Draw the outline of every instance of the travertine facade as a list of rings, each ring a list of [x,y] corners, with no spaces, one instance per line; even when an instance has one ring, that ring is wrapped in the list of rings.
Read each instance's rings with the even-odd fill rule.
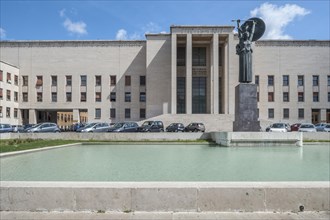
[[[213,121],[223,120],[226,125],[231,123],[235,108],[235,87],[238,83],[238,57],[235,49],[238,39],[233,33],[234,26],[171,26],[171,34],[147,34],[145,41],[2,41],[0,60],[18,67],[20,73],[19,82],[19,109],[22,114],[21,123],[34,123],[47,120],[56,121],[56,112],[73,112],[73,121],[79,121],[80,114],[88,114],[88,121],[140,121],[152,118],[158,118],[170,123],[171,118],[185,122],[203,120],[208,130],[232,130],[231,126],[222,127],[214,125]],[[253,63],[253,70],[259,85],[259,117],[263,125],[277,120],[292,123],[299,122],[313,122],[330,121],[330,41],[259,41],[254,44]]]

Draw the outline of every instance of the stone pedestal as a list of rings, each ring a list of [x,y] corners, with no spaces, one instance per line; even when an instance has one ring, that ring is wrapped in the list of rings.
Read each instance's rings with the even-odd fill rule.
[[[258,120],[257,95],[257,85],[253,84],[245,83],[240,83],[235,89],[235,120],[233,123],[233,131],[260,131],[261,127],[260,128],[260,123]]]

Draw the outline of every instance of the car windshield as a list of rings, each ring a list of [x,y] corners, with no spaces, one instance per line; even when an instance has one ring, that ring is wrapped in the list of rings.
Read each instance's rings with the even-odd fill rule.
[[[40,124],[37,124],[33,126],[32,127],[32,128],[39,127],[41,124],[42,126],[42,123],[38,123]]]
[[[152,121],[146,121],[141,125],[144,126],[150,126],[152,123]]]
[[[313,125],[312,125],[304,124],[306,125],[301,125],[300,128],[313,128]]]
[[[96,123],[91,123],[87,125],[83,128],[89,128],[93,127]]]
[[[273,124],[272,128],[283,128],[284,126],[284,124],[276,123],[277,124]]]
[[[125,124],[123,123],[117,123],[112,127],[116,128],[120,128]]]

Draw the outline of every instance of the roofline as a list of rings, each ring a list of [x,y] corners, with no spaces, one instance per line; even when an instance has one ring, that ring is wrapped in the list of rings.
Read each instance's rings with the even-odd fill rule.
[[[0,63],[3,63],[12,67],[19,69],[20,68],[16,66],[7,62],[0,60]]]
[[[235,26],[227,25],[172,25],[170,26],[171,30],[173,28],[235,28]]]

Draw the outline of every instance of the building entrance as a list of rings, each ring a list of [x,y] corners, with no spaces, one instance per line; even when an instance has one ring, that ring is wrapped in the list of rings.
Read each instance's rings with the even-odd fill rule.
[[[315,124],[320,123],[320,109],[312,109],[312,123]]]

